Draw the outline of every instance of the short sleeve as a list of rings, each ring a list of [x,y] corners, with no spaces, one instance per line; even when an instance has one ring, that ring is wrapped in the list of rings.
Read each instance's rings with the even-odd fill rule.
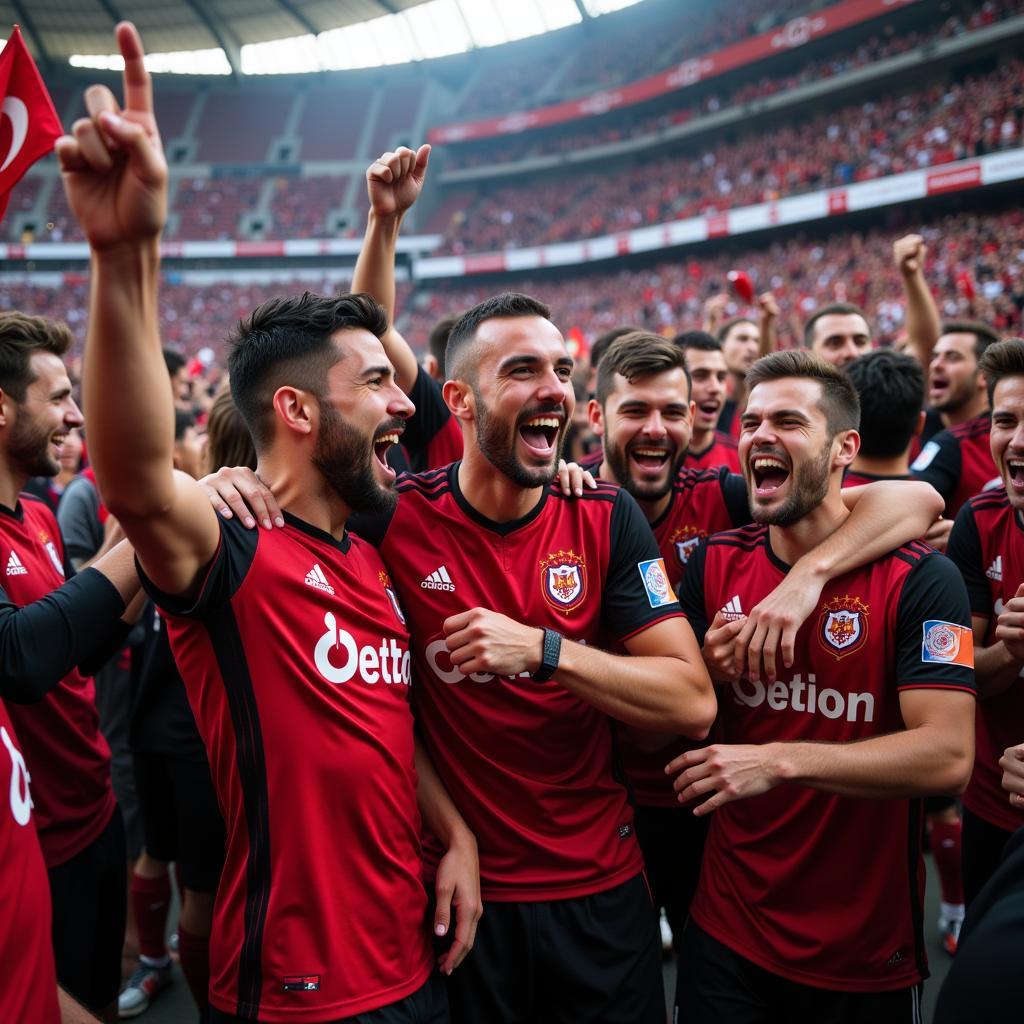
[[[954,564],[943,555],[933,552],[923,556],[906,577],[898,603],[896,633],[896,676],[898,689],[927,688],[944,688],[975,692],[973,641],[970,611],[966,587]]]
[[[162,612],[172,617],[197,618],[228,603],[242,584],[254,561],[262,531],[258,529],[247,529],[234,517],[228,521],[219,515],[220,540],[217,550],[205,573],[198,595],[193,598],[186,595],[172,595],[162,591],[150,580],[136,558],[136,565],[143,588]]]
[[[616,492],[610,526],[610,559],[602,601],[603,618],[609,633],[621,642],[659,621],[680,614],[679,606],[668,579],[668,575],[650,526],[633,498],[622,488]]]
[[[948,541],[947,554],[959,571],[966,585],[971,612],[976,615],[990,617],[993,610],[991,591],[984,570],[984,560],[980,535],[972,506],[968,503],[960,508]]]
[[[681,610],[689,622],[699,644],[703,645],[705,635],[709,627],[705,605],[704,577],[707,553],[706,541],[702,541],[688,558],[680,584],[678,593]]]
[[[954,435],[948,430],[943,430],[925,444],[910,468],[913,477],[931,484],[948,504],[957,488],[962,472],[962,456],[959,443]]]
[[[723,468],[720,479],[723,499],[734,529],[749,525],[753,522],[750,510],[748,487],[742,475],[729,472]]]

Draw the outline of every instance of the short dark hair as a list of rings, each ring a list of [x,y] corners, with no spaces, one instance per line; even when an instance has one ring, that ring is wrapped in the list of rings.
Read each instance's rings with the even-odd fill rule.
[[[597,369],[604,354],[612,343],[625,335],[641,331],[642,328],[631,326],[618,326],[602,333],[595,340],[590,348],[589,355],[591,369]]]
[[[748,394],[759,384],[787,378],[797,378],[813,380],[821,385],[822,394],[817,407],[825,414],[828,431],[833,438],[842,431],[858,428],[860,413],[857,391],[846,374],[821,358],[805,350],[786,350],[772,353],[757,360],[746,374]]]
[[[458,315],[450,314],[439,320],[431,330],[428,340],[428,350],[436,361],[439,367],[444,367],[447,347],[451,329],[458,319]]]
[[[890,458],[902,455],[907,449],[917,429],[925,395],[925,377],[919,362],[913,357],[884,348],[862,355],[846,366],[844,370],[856,389],[860,403],[860,417],[861,453],[869,457]]]
[[[196,426],[196,420],[194,414],[175,408],[175,432],[174,439],[177,442],[182,440],[187,430]]]
[[[1024,338],[1014,337],[989,345],[985,350],[978,365],[986,380],[990,405],[996,385],[1005,377],[1024,376]]]
[[[225,388],[214,399],[206,422],[207,440],[205,457],[207,472],[214,472],[225,466],[247,466],[252,469],[256,468],[257,458],[249,430],[235,404],[229,389]]]
[[[49,352],[62,358],[73,345],[74,336],[66,323],[15,311],[0,313],[0,388],[18,403],[24,402],[27,390],[36,378],[30,366],[30,360],[33,353],[38,351]]]
[[[614,389],[614,377],[621,374],[631,385],[641,379],[682,367],[687,382],[688,396],[691,385],[690,374],[686,368],[684,351],[673,343],[659,335],[646,331],[634,331],[620,337],[609,346],[599,363],[595,397],[603,408],[607,399]]]
[[[273,417],[272,398],[278,388],[288,385],[310,392],[322,400],[325,394],[327,373],[340,357],[331,339],[340,330],[365,329],[380,339],[389,327],[386,311],[370,295],[355,293],[326,297],[306,292],[299,296],[275,298],[263,303],[245,320],[240,322],[227,341],[231,349],[228,364],[232,396],[249,429],[258,451],[271,440]]]
[[[450,380],[459,376],[459,363],[470,343],[475,339],[479,326],[485,321],[496,318],[511,318],[535,316],[551,320],[550,309],[540,301],[521,293],[505,292],[483,301],[462,314],[455,322],[450,330],[445,358],[445,374]]]
[[[965,319],[944,321],[940,328],[940,337],[947,334],[958,333],[972,334],[975,338],[975,355],[978,360],[990,345],[999,342],[1000,336],[992,327],[980,321]]]
[[[169,375],[172,379],[186,364],[185,357],[176,351],[165,347],[162,351],[165,363]]]
[[[695,329],[676,334],[672,340],[674,344],[684,351],[691,349],[701,351],[722,352],[722,342],[706,331]]]
[[[870,335],[871,327],[863,310],[858,306],[852,303],[842,302],[834,302],[816,309],[805,322],[803,331],[804,343],[807,348],[811,348],[814,332],[814,328],[818,320],[827,315],[859,315],[864,319]]]
[[[734,327],[742,323],[749,323],[760,329],[757,321],[747,316],[736,316],[725,321],[718,329],[716,333],[717,339],[723,344]]]

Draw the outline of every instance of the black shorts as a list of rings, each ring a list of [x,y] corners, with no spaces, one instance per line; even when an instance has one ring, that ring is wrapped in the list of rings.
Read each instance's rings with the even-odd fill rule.
[[[216,892],[224,860],[226,837],[225,828],[214,790],[207,762],[182,759],[160,754],[136,753],[134,759],[136,786],[142,813],[145,848],[148,854],[158,860],[178,863],[184,887],[200,893]]]
[[[53,910],[53,939],[58,983],[72,996],[92,1011],[99,1011],[116,999],[121,985],[121,955],[124,938],[127,907],[127,870],[124,829],[120,810],[116,807],[112,818],[98,838],[68,861],[48,870]]]
[[[736,953],[703,931],[690,920],[685,931],[678,969],[678,978],[673,1024],[774,1024],[780,1022],[813,1022],[817,1024],[921,1024],[921,998],[924,984],[888,992],[849,992],[821,989],[794,982],[772,973]]]
[[[699,876],[704,846],[711,816],[697,817],[687,808],[638,807],[635,816],[636,833],[644,856],[647,877],[653,894],[656,912],[664,907],[673,935],[673,946],[678,953],[689,909]]]
[[[1005,848],[1014,833],[1002,829],[964,808],[962,814],[962,868],[965,902],[968,907],[994,873],[1001,862]]]
[[[403,999],[375,1010],[331,1022],[327,1024],[450,1024],[447,997],[444,985],[439,975],[435,973],[415,992]],[[208,1024],[253,1024],[247,1017],[246,1021],[209,1006]]]
[[[661,959],[661,942],[646,881],[643,874],[602,893],[569,899],[537,902],[485,902],[473,950],[447,980],[452,1020],[456,1024],[665,1024],[665,1003]]]

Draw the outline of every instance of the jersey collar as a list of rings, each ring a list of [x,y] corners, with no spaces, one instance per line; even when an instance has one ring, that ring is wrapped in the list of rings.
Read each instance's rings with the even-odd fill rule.
[[[347,553],[351,544],[351,538],[347,529],[340,541],[329,533],[301,519],[288,511],[282,511],[286,525],[290,526],[325,544],[335,548],[343,554]]]
[[[544,486],[540,500],[524,517],[507,522],[496,522],[485,516],[470,504],[461,490],[458,479],[459,468],[461,464],[460,460],[450,464],[448,471],[448,479],[453,498],[460,509],[466,516],[479,525],[501,536],[506,536],[530,524],[539,516],[547,501],[551,485]]]

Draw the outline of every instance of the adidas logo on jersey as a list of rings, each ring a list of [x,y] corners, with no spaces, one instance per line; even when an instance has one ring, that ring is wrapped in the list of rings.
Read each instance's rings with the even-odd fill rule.
[[[424,589],[438,590],[448,592],[455,592],[455,587],[445,566],[443,565],[431,573],[421,581],[420,586]]]
[[[740,600],[738,595],[734,595],[720,610],[723,617],[728,621],[735,621],[746,616],[742,609]]]
[[[986,571],[986,575],[990,580],[1001,582],[1003,578],[1002,564],[1001,555],[998,555]]]
[[[305,575],[305,584],[329,594],[334,595],[335,591],[333,587],[328,582],[319,564],[315,563],[311,570]]]
[[[15,552],[12,550],[7,564],[6,571],[6,576],[27,575],[28,571],[24,566]]]

